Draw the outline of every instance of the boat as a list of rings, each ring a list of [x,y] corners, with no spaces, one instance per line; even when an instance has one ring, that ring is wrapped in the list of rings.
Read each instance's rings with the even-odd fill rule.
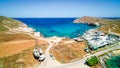
[[[44,57],[43,52],[41,48],[40,49],[37,43],[36,42],[36,47],[34,48],[33,53],[34,58],[40,61],[44,61],[45,59],[45,55]]]

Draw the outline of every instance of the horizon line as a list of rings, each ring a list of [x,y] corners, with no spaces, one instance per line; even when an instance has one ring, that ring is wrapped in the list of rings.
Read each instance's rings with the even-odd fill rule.
[[[78,17],[77,15],[76,17],[73,16],[73,17],[70,16],[70,17],[28,17],[28,16],[27,17],[12,17],[12,16],[4,16],[4,17],[9,17],[9,18],[81,18],[81,17],[84,17],[84,16],[80,16]],[[120,16],[89,16],[89,17],[98,17],[98,18],[120,18]],[[0,15],[0,16],[3,16],[3,15]],[[86,15],[85,16],[86,16]]]
[[[82,18],[83,16],[79,17],[9,17],[12,18]],[[120,18],[120,17],[97,17],[100,18]],[[88,16],[91,17],[96,17],[94,16]]]

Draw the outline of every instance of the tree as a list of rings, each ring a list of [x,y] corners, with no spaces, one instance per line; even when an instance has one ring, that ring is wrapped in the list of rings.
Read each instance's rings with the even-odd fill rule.
[[[98,64],[99,61],[97,57],[95,56],[93,56],[89,58],[86,60],[86,63],[90,66],[96,66],[94,65]]]

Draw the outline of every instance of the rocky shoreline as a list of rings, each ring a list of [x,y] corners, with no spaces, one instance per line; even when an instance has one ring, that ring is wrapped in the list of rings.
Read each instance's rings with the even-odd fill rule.
[[[75,20],[74,19],[74,23],[81,23],[79,22],[84,23],[96,23],[94,22],[103,23],[101,22],[107,20],[105,19],[95,17],[85,16],[82,17]]]
[[[87,23],[89,25],[100,26],[104,21],[108,21],[106,19],[93,17],[85,16],[82,17],[74,20],[74,23]]]

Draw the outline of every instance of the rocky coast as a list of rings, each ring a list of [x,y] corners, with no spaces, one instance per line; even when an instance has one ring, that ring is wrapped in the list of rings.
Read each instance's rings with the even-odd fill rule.
[[[64,64],[65,62],[67,67],[67,63],[70,63],[71,63],[71,66],[77,66],[77,67],[81,65],[86,67],[89,68],[89,66],[85,65],[84,64],[87,58],[86,59],[87,53],[83,50],[87,48],[87,45],[85,40],[83,39],[79,41],[77,41],[73,39],[62,37],[55,37],[57,36],[47,38],[43,37],[41,33],[39,32],[35,32],[35,30],[29,27],[25,24],[17,20],[11,19],[12,18],[7,18],[2,16],[1,18],[0,16],[0,29],[0,33],[2,36],[0,38],[0,42],[3,41],[2,42],[0,45],[0,52],[1,56],[0,57],[0,63],[2,63],[7,68],[9,67],[6,65],[11,65],[11,67],[15,67],[15,65],[17,65],[16,68],[17,68],[21,66],[28,68],[29,67],[34,67],[36,68],[38,64],[38,67],[44,67],[45,64],[49,64],[45,66],[48,68],[50,64],[51,67],[53,66],[54,67],[56,66],[53,64],[63,65],[58,62],[60,62]],[[84,16],[86,17],[79,18],[75,20],[74,19],[74,23],[87,23],[88,25],[92,25],[91,24],[96,26],[100,26],[101,29],[101,25],[102,26],[106,24],[103,23],[107,21],[108,20],[99,18]],[[46,58],[45,62],[41,63],[41,65],[40,66],[38,61],[34,59],[33,55],[31,54],[33,50],[36,46],[35,42],[36,38],[38,40],[37,45],[44,51]],[[74,59],[80,60],[80,64],[79,65],[79,61],[77,65],[72,65],[72,62],[74,63],[76,60]],[[112,51],[116,54],[120,54],[119,51]],[[99,31],[99,29],[100,28],[94,29]],[[91,54],[88,54],[88,58],[89,56]],[[111,29],[110,27],[107,31],[110,29]],[[51,60],[51,56],[52,54],[52,58]],[[53,62],[51,65],[51,61]],[[117,28],[118,30],[118,27],[114,27]],[[111,55],[109,54],[108,54],[109,56]],[[12,63],[9,62],[12,61]],[[7,38],[7,42],[6,40]],[[69,64],[68,65],[69,68]],[[6,61],[7,60],[9,61]],[[59,61],[56,61],[57,60]]]
[[[80,18],[74,20],[74,23],[88,23],[86,24],[91,25],[100,26],[105,20],[106,22],[106,19],[94,17],[84,16]]]

